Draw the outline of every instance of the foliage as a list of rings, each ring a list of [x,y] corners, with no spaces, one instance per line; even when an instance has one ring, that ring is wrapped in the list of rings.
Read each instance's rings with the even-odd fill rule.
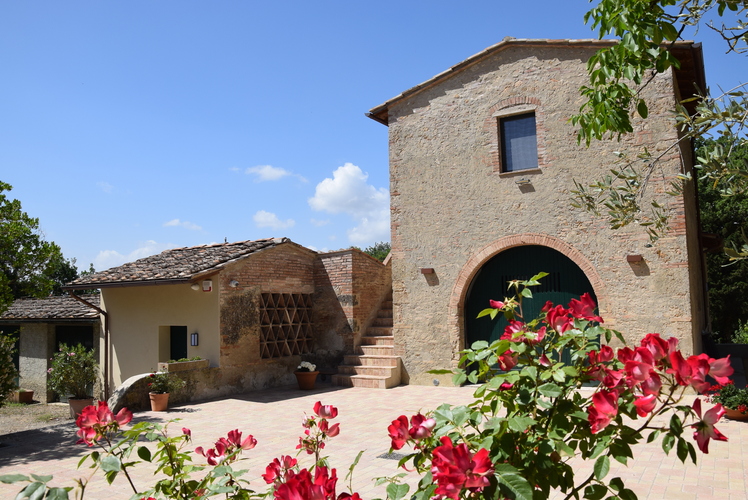
[[[584,16],[601,39],[611,35],[618,39],[619,43],[598,51],[588,62],[589,83],[579,90],[586,100],[571,122],[580,127],[578,139],[589,145],[592,140],[620,137],[633,131],[632,118],[635,114],[646,120],[649,108],[641,92],[657,74],[679,67],[680,63],[669,50],[671,44],[681,38],[685,30],[705,25],[719,33],[727,43],[728,51],[739,56],[748,50],[748,26],[745,19],[748,3],[738,0],[655,0],[648,2],[636,0],[602,0]],[[699,175],[713,181],[724,195],[733,195],[748,189],[748,162],[731,160],[732,150],[746,145],[746,120],[748,108],[747,84],[743,83],[716,96],[709,96],[706,89],[698,89],[702,94],[694,98],[695,114],[690,114],[683,105],[678,105],[676,117],[684,139],[705,138],[716,133],[723,139],[722,143],[713,143],[708,152],[698,156]],[[654,204],[645,209],[642,204],[649,179],[663,157],[670,155],[680,145],[674,142],[663,152],[655,156],[645,149],[635,156],[621,158],[621,165],[612,168],[609,175],[586,186],[576,183],[574,204],[597,215],[605,207],[610,225],[614,228],[636,223],[646,227],[654,240],[667,230],[668,213],[661,204]],[[748,257],[748,242],[737,249],[736,257]],[[705,19],[710,16],[720,17],[723,22],[720,26]],[[681,181],[690,181],[690,172],[682,172]],[[674,187],[672,194],[680,193],[682,185],[679,181]]]
[[[148,387],[150,392],[158,394],[172,393],[181,389],[185,386],[185,381],[179,377],[172,373],[166,372],[154,372],[149,375]]]
[[[719,404],[702,414],[699,397],[691,407],[680,402],[684,394],[690,387],[701,393],[709,388],[708,375],[725,384],[732,373],[728,359],[714,360],[703,354],[685,359],[677,348],[677,341],[649,333],[637,348],[623,347],[616,354],[610,346],[598,344],[602,336],[609,343],[614,336],[623,341],[621,333],[602,327],[603,319],[594,314],[595,304],[587,294],[565,306],[546,303],[539,318],[523,318],[522,301],[532,297],[531,289],[546,273],[541,273],[529,280],[509,282],[517,296],[494,302],[479,315],[494,318],[503,313],[509,323],[502,337],[491,344],[480,340],[462,353],[461,368],[454,375],[454,383],[481,383],[474,393],[475,401],[465,406],[443,405],[427,415],[401,416],[389,427],[393,450],[410,443],[416,451],[400,461],[424,474],[413,500],[478,497],[485,498],[547,499],[553,489],[564,493],[567,498],[637,498],[618,476],[608,480],[611,459],[626,464],[634,457],[632,447],[637,443],[661,438],[665,453],[675,449],[679,459],[696,461],[695,447],[682,435],[689,424],[696,429],[694,436],[701,451],[707,453],[709,439],[727,440],[714,426],[725,411]],[[594,461],[593,473],[578,480],[569,461],[574,457]],[[577,391],[586,383],[598,385],[593,394]],[[559,362],[564,352],[569,355],[569,363]]]
[[[391,246],[389,242],[378,242],[368,247],[363,250],[363,252],[380,261],[383,262],[391,250]]]
[[[735,259],[722,252],[705,253],[707,272],[709,304],[713,336],[717,342],[728,342],[731,336],[739,327],[739,320],[748,321],[748,301],[742,298],[748,297],[748,261]],[[748,221],[748,192],[727,196],[723,195],[712,179],[703,176],[698,181],[702,231],[714,234],[723,239],[725,247],[732,249],[739,247],[743,239],[743,231],[741,225]],[[731,152],[731,160],[748,162],[748,144]],[[700,156],[704,156],[714,143],[724,144],[723,138],[716,141],[708,140],[700,143],[696,153]]]
[[[80,439],[77,443],[99,448],[80,459],[78,467],[90,462],[91,475],[77,479],[78,499],[83,500],[87,486],[94,474],[101,471],[110,485],[120,473],[126,478],[133,492],[132,499],[153,499],[157,498],[201,500],[217,496],[240,500],[274,498],[281,500],[315,499],[320,500],[361,500],[357,493],[336,493],[337,474],[335,469],[329,467],[327,458],[319,456],[327,440],[338,435],[340,431],[339,423],[330,423],[338,414],[337,408],[317,402],[313,407],[314,415],[304,417],[302,424],[305,431],[296,449],[314,456],[314,465],[309,468],[301,468],[296,459],[286,455],[273,459],[262,476],[271,489],[266,493],[256,493],[248,488],[249,482],[241,478],[248,470],[235,470],[232,465],[239,461],[241,453],[253,449],[258,441],[251,435],[244,438],[238,429],[230,431],[216,441],[214,447],[206,450],[198,446],[193,452],[186,449],[193,439],[190,429],[182,427],[180,435],[170,436],[168,429],[179,420],[172,420],[165,425],[149,422],[139,422],[126,431],[121,428],[132,421],[132,413],[124,408],[114,415],[105,402],[99,402],[98,406],[87,406],[76,421]],[[53,476],[13,474],[0,477],[0,483],[27,483],[16,498],[44,498],[58,500],[68,500],[73,487],[53,488],[47,486]],[[135,485],[131,472],[137,464],[149,464],[160,478],[153,487],[143,490]],[[140,443],[145,440],[156,443],[155,452]],[[205,457],[207,464],[194,464],[195,455]],[[349,478],[361,454],[350,467]]]
[[[0,403],[4,402],[11,392],[17,388],[16,380],[18,376],[18,372],[13,361],[13,355],[15,348],[15,339],[0,332]]]
[[[47,378],[49,388],[61,397],[68,395],[76,399],[85,399],[91,397],[94,384],[98,377],[98,366],[94,351],[90,351],[80,344],[70,347],[65,344],[60,344],[59,350],[53,356]]]
[[[194,361],[198,361],[202,359],[200,356],[194,356],[190,358],[181,358],[177,360],[169,360],[168,363],[183,362]]]
[[[733,334],[731,338],[731,341],[736,344],[748,344],[748,321],[742,322],[738,320],[738,327]]]
[[[711,387],[715,392],[709,396],[711,402],[720,404],[729,409],[739,411],[744,414],[748,412],[748,388],[739,388],[732,383],[730,383],[723,385],[718,385]]]
[[[55,285],[54,274],[60,272],[65,261],[58,246],[52,242],[44,241],[38,219],[28,216],[21,208],[21,203],[17,200],[8,198],[5,192],[10,191],[12,186],[0,181],[0,311],[5,309],[14,299],[22,297],[44,297],[51,293]]]

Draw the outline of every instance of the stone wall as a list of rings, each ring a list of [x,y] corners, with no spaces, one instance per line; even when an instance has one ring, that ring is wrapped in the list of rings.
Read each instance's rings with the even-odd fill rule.
[[[674,80],[670,72],[656,77],[645,90],[650,107],[648,120],[634,122],[635,132],[618,141],[594,142],[590,148],[577,145],[575,130],[567,121],[583,104],[577,89],[586,81],[585,64],[594,49],[578,46],[534,46],[518,45],[485,57],[416,94],[391,103],[389,112],[394,330],[397,353],[403,357],[405,377],[410,383],[431,383],[433,378],[426,370],[453,368],[464,339],[461,306],[472,278],[486,261],[503,249],[522,244],[545,244],[557,248],[583,268],[593,285],[607,326],[620,330],[632,340],[652,331],[679,338],[685,353],[697,352],[702,302],[696,221],[692,190],[677,199],[663,195],[682,167],[679,150],[668,151],[651,179],[643,204],[656,197],[673,211],[672,231],[651,247],[646,232],[637,226],[611,231],[605,221],[569,206],[573,180],[593,181],[615,166],[615,151],[635,155],[643,145],[657,156],[678,139],[671,112],[675,102]],[[533,109],[537,120],[539,169],[504,174],[497,166],[497,116]],[[629,264],[625,257],[630,254],[643,255],[642,263]],[[421,275],[421,268],[434,268],[434,275]]]

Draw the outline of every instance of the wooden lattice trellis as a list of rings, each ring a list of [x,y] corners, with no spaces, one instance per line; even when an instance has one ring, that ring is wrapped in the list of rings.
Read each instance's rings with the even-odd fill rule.
[[[271,293],[262,293],[261,298],[260,311],[261,319],[260,323],[261,327],[260,350],[262,358],[274,358],[309,353],[312,349],[312,341],[311,314],[312,299],[311,294]]]

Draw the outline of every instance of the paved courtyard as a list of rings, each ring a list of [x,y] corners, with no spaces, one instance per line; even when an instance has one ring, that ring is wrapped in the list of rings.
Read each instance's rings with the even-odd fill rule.
[[[242,468],[250,470],[246,477],[256,491],[264,491],[266,486],[260,475],[272,459],[283,454],[295,455],[304,412],[312,414],[312,406],[317,400],[339,407],[340,435],[329,441],[326,449],[339,476],[338,492],[345,491],[344,477],[350,464],[360,450],[365,452],[354,474],[353,487],[364,499],[385,498],[384,486],[375,487],[372,478],[396,474],[397,460],[383,457],[388,451],[390,443],[386,428],[397,415],[433,409],[443,403],[464,404],[471,400],[472,388],[402,386],[387,390],[333,387],[321,385],[316,391],[300,391],[291,387],[256,392],[172,408],[166,413],[140,412],[135,414],[134,422],[145,420],[164,422],[173,418],[181,419],[171,430],[177,434],[186,426],[193,431],[193,447],[211,447],[216,439],[237,428],[246,435],[251,433],[258,441],[257,447],[243,454]],[[698,465],[680,463],[673,452],[666,457],[657,443],[634,448],[635,459],[627,467],[614,462],[609,477],[620,476],[641,499],[700,499],[741,500],[748,497],[748,424],[725,420],[717,426],[729,438],[729,442],[711,442],[709,455],[699,455]],[[81,457],[90,450],[84,445],[76,445],[75,426],[71,423],[37,430],[0,436],[0,475],[14,473],[54,474],[54,486],[72,486],[75,478],[88,476],[89,469],[75,469]],[[85,498],[91,500],[127,499],[133,493],[123,476],[118,477],[112,486],[107,485],[100,473],[89,482]],[[134,482],[141,490],[153,483],[152,473],[142,467],[135,469]],[[13,498],[19,489],[17,485],[0,484],[0,499]],[[580,478],[589,474],[592,465],[580,462],[575,467]],[[309,458],[303,454],[301,464],[309,464]]]

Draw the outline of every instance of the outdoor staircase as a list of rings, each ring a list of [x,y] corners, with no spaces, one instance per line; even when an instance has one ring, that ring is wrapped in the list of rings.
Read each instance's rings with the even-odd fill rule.
[[[358,354],[344,355],[343,364],[338,366],[338,373],[332,376],[332,381],[334,385],[353,387],[380,388],[384,389],[394,387],[400,384],[400,357],[394,354],[394,338],[392,333],[393,323],[391,295],[381,306],[375,319],[362,338]]]

